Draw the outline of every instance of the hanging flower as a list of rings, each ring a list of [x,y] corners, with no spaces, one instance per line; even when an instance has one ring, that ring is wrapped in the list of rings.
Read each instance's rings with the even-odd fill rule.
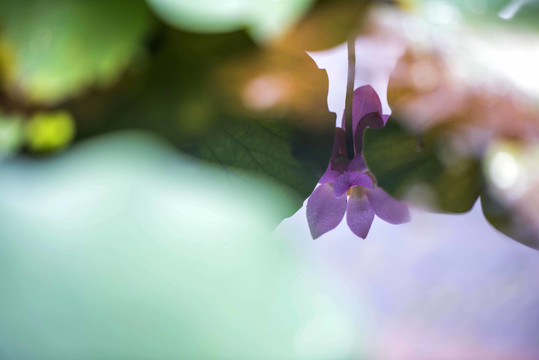
[[[375,215],[392,224],[401,224],[410,220],[408,209],[405,203],[394,199],[383,190],[376,186],[375,178],[369,171],[361,155],[363,133],[366,127],[379,128],[384,126],[389,116],[382,114],[380,99],[371,86],[363,86],[354,91],[352,122],[354,156],[351,160],[347,155],[346,133],[343,122],[342,128],[336,128],[332,155],[327,170],[319,181],[320,185],[313,192],[307,201],[307,218],[311,234],[314,239],[335,228],[342,220],[346,212],[348,225],[354,234],[364,239],[369,231]]]

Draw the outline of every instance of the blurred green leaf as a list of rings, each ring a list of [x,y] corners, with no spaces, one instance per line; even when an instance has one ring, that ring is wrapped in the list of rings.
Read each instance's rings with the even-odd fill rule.
[[[484,152],[482,164],[486,190],[481,195],[482,208],[486,218],[495,228],[521,243],[529,247],[539,250],[539,229],[536,223],[539,209],[536,205],[538,201],[533,197],[537,190],[538,182],[537,163],[539,159],[539,147],[534,141],[528,142],[512,138],[497,138],[490,142]]]
[[[483,212],[487,220],[499,231],[524,245],[534,249],[539,250],[539,237],[536,230],[532,229],[523,219],[515,214],[515,211],[508,206],[499,201],[487,191],[481,194],[481,203]]]
[[[411,197],[424,205],[430,205],[436,210],[461,213],[470,210],[479,195],[480,189],[480,168],[477,160],[460,156],[454,153],[448,153],[449,149],[443,140],[444,129],[434,128],[422,134],[415,135],[398,124],[398,120],[392,115],[386,127],[377,130],[367,129],[364,136],[364,156],[369,168],[375,175],[379,185],[396,198]]]
[[[255,40],[266,41],[280,35],[300,17],[309,7],[314,0],[289,0],[285,1],[265,0],[196,0],[147,0],[149,4],[160,17],[168,23],[181,29],[189,31],[206,33],[227,32],[247,28],[249,33]]]
[[[203,139],[192,146],[192,153],[221,167],[228,172],[232,171],[237,175],[242,174],[236,170],[245,170],[252,174],[257,174],[287,188],[291,193],[294,204],[293,208],[289,209],[287,216],[291,215],[297,210],[316,185],[324,170],[324,166],[313,167],[309,160],[304,158],[305,155],[315,156],[324,159],[323,164],[327,162],[323,153],[318,152],[315,148],[329,148],[329,139],[320,138],[320,144],[308,147],[300,141],[301,136],[297,129],[284,122],[274,123],[247,120],[241,122],[229,123],[222,126],[218,126]],[[301,152],[293,150],[301,147]],[[303,133],[306,137],[310,134]]]
[[[8,158],[16,154],[22,146],[24,139],[23,120],[21,115],[11,114],[7,115],[0,112],[0,161],[6,158]]]
[[[131,0],[99,1],[27,0],[23,1],[12,0],[0,2],[0,40],[4,54],[0,58],[10,63],[0,64],[3,69],[5,85],[12,96],[18,97],[38,103],[54,103],[65,98],[74,96],[87,86],[94,85],[101,87],[107,86],[117,79],[122,70],[131,62],[134,53],[138,50],[149,28],[150,17],[143,1]]]
[[[294,202],[282,215],[283,219],[295,212],[314,188],[327,165],[331,147],[334,116],[326,109],[327,77],[302,50],[298,50],[293,54],[277,50],[271,52],[257,48],[244,32],[212,35],[199,35],[164,29],[155,40],[157,45],[145,68],[110,91],[67,104],[78,122],[78,139],[122,129],[146,129],[163,136],[183,151],[219,166],[225,173],[243,177],[245,173],[254,174],[278,184],[289,193]],[[277,70],[298,91],[283,99],[287,101],[303,101],[303,113],[293,111],[299,105],[254,111],[242,111],[245,85],[237,76],[221,77],[222,72],[229,75],[245,69],[249,80],[267,72],[274,74],[274,58],[280,59],[276,63],[292,64],[289,68],[283,67]],[[315,96],[301,91],[313,86],[320,87]],[[317,120],[308,117],[315,109]],[[265,68],[268,57],[273,60]]]

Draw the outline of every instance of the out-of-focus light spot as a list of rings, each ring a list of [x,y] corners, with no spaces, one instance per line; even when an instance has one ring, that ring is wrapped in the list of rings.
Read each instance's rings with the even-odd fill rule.
[[[510,33],[494,32],[470,34],[460,38],[461,48],[466,50],[467,56],[455,61],[466,61],[472,68],[470,72],[477,82],[484,82],[488,78],[491,87],[500,82],[509,83],[528,94],[539,97],[539,83],[536,69],[539,62],[539,49],[536,45],[538,39],[535,34],[514,32]]]
[[[428,38],[428,32],[429,26],[427,22],[422,19],[417,19],[417,21],[411,21],[403,24],[404,32],[406,36],[411,42],[415,42],[421,44],[427,42]]]
[[[534,0],[514,0],[501,10],[498,14],[499,17],[503,19],[508,20],[512,19],[515,15],[521,8],[521,7],[530,2],[536,1]]]
[[[421,91],[429,91],[434,89],[439,84],[440,78],[439,73],[432,63],[432,62],[424,60],[415,62],[412,66],[411,65],[410,74],[416,87]]]
[[[264,75],[255,78],[246,85],[243,94],[243,101],[246,106],[252,109],[259,110],[264,110],[276,106],[289,95],[290,89],[289,81],[284,77],[276,75]]]
[[[431,1],[426,4],[426,12],[428,19],[434,23],[442,25],[448,25],[459,20],[460,14],[457,8],[451,4],[445,1]]]
[[[533,142],[510,140],[498,140],[489,146],[486,153],[485,169],[486,178],[489,184],[489,193],[502,203],[509,207],[519,219],[517,225],[523,233],[535,233],[534,237],[539,235],[539,224],[537,220],[539,216],[539,170],[537,166],[539,158],[539,146]]]
[[[34,115],[27,124],[26,132],[28,145],[31,150],[39,152],[54,151],[65,147],[72,141],[75,131],[74,121],[70,113],[66,111],[58,111],[56,112],[41,112]]]
[[[490,162],[489,171],[489,175],[492,182],[501,189],[508,190],[516,185],[520,172],[519,166],[514,157],[506,151],[500,151],[495,153]]]

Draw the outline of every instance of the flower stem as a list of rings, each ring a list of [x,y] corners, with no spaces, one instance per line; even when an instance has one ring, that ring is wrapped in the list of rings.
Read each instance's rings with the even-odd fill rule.
[[[355,155],[354,153],[353,134],[352,112],[353,104],[353,98],[355,75],[355,65],[356,61],[355,50],[355,37],[352,38],[347,41],[348,57],[348,64],[347,83],[345,103],[345,123],[343,127],[345,128],[346,134],[347,154],[349,159],[353,159]]]

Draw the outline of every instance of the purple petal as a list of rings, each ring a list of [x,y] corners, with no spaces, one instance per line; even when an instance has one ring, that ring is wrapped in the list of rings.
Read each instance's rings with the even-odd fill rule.
[[[375,90],[370,85],[366,85],[355,89],[353,96],[353,110],[352,114],[353,122],[353,133],[356,134],[356,128],[361,119],[366,115],[370,113],[377,113],[382,115],[382,106],[379,98]]]
[[[330,164],[321,178],[320,177],[319,183],[322,184],[334,183],[342,173],[341,171],[333,170],[331,168],[331,162]]]
[[[359,172],[366,172],[368,169],[361,155],[358,155],[351,161],[348,167],[349,172],[350,171]]]
[[[373,189],[373,183],[371,178],[367,174],[358,172],[352,172],[348,171],[338,177],[334,184],[333,190],[336,197],[339,197],[343,195],[353,186],[360,186],[369,189]]]
[[[350,161],[346,156],[338,155],[332,158],[325,172],[319,181],[319,183],[323,184],[328,183],[334,183],[340,175],[344,173],[348,169],[348,165]]]
[[[411,221],[408,208],[405,202],[396,200],[379,187],[378,186],[375,190],[366,192],[370,204],[376,215],[387,222],[393,224],[399,224]]]
[[[345,214],[347,201],[346,196],[336,198],[333,192],[333,188],[331,184],[322,184],[315,189],[307,201],[306,214],[307,212],[307,219],[312,237],[315,239],[327,232],[335,228],[341,221]]]
[[[365,239],[371,227],[374,217],[374,213],[370,206],[364,189],[360,188],[352,188],[352,192],[347,205],[347,222],[349,227],[355,235]]]
[[[350,173],[346,172],[345,173],[339,176],[335,182],[333,186],[333,190],[335,198],[336,197],[340,197],[344,195],[348,190],[351,187],[349,179],[349,174]]]
[[[351,186],[360,186],[370,190],[372,190],[374,186],[371,177],[365,173],[353,172],[349,172],[349,174]]]

